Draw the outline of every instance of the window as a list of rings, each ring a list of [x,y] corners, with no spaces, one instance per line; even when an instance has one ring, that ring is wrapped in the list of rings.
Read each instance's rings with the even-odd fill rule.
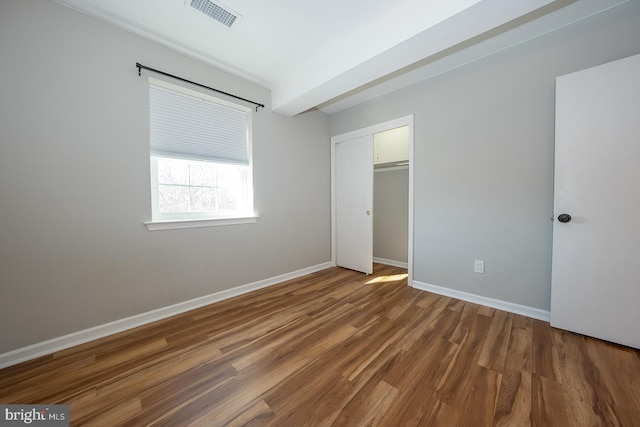
[[[150,230],[155,229],[252,222],[256,220],[253,210],[251,153],[251,109],[224,101],[202,93],[156,79],[149,78],[150,119],[150,143],[152,222],[147,224]]]

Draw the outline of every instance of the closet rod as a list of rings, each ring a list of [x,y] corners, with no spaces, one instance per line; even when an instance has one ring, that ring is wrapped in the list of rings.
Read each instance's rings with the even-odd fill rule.
[[[250,103],[256,106],[256,112],[260,106],[261,107],[264,108],[266,105],[256,102],[234,95],[230,93],[219,90],[193,81],[185,79],[181,77],[158,70],[141,64],[136,62],[136,66],[138,69],[138,75],[141,76],[141,70],[144,69],[166,76],[188,83],[207,89],[223,94],[230,97]]]

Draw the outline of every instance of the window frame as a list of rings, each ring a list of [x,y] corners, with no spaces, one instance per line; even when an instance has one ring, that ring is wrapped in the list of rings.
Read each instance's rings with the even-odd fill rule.
[[[162,156],[152,155],[150,146],[148,152],[150,163],[149,173],[150,181],[151,209],[151,221],[144,222],[149,231],[185,228],[203,227],[255,223],[259,217],[254,210],[253,177],[252,135],[252,115],[253,109],[212,96],[207,93],[153,77],[149,77],[148,85],[153,84],[171,90],[221,105],[228,108],[232,108],[246,113],[248,161],[247,170],[247,203],[249,207],[248,211],[227,212],[221,215],[211,211],[173,213],[160,213],[159,208],[159,196],[158,167],[157,158]],[[202,161],[211,161],[206,159],[200,160],[193,158],[189,160]],[[212,162],[220,165],[224,162]],[[178,157],[166,157],[178,159]]]

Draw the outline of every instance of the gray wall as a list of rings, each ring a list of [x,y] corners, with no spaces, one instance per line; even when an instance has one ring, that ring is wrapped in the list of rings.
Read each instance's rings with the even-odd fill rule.
[[[415,240],[414,277],[416,281],[432,284],[546,310],[550,306],[551,224],[553,193],[554,93],[555,77],[635,54],[640,53],[640,2],[634,1],[531,41],[424,82],[333,115],[331,119],[331,134],[336,135],[410,114],[415,114]],[[482,275],[473,272],[473,259],[486,260],[486,273]]]
[[[373,253],[374,257],[403,263],[407,263],[408,255],[408,168],[398,170],[393,168],[391,169],[379,169],[374,172],[373,243]]]
[[[50,1],[2,0],[0,8],[0,353],[161,307],[330,261],[330,153],[328,116],[318,111],[289,118],[270,112],[270,105],[254,114],[254,177],[255,207],[260,216],[257,224],[149,232],[142,223],[150,219],[147,79],[137,76],[136,61],[268,104],[270,91]]]

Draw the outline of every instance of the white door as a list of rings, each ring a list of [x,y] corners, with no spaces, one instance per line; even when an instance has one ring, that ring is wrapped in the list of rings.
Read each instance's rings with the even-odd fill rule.
[[[640,349],[640,55],[632,57],[561,77],[556,80],[556,135],[552,283],[551,306],[551,325],[557,327]],[[561,217],[563,213],[572,217]]]
[[[373,272],[373,141],[373,135],[367,135],[338,143],[335,148],[336,180],[336,255],[337,265],[370,274]]]

